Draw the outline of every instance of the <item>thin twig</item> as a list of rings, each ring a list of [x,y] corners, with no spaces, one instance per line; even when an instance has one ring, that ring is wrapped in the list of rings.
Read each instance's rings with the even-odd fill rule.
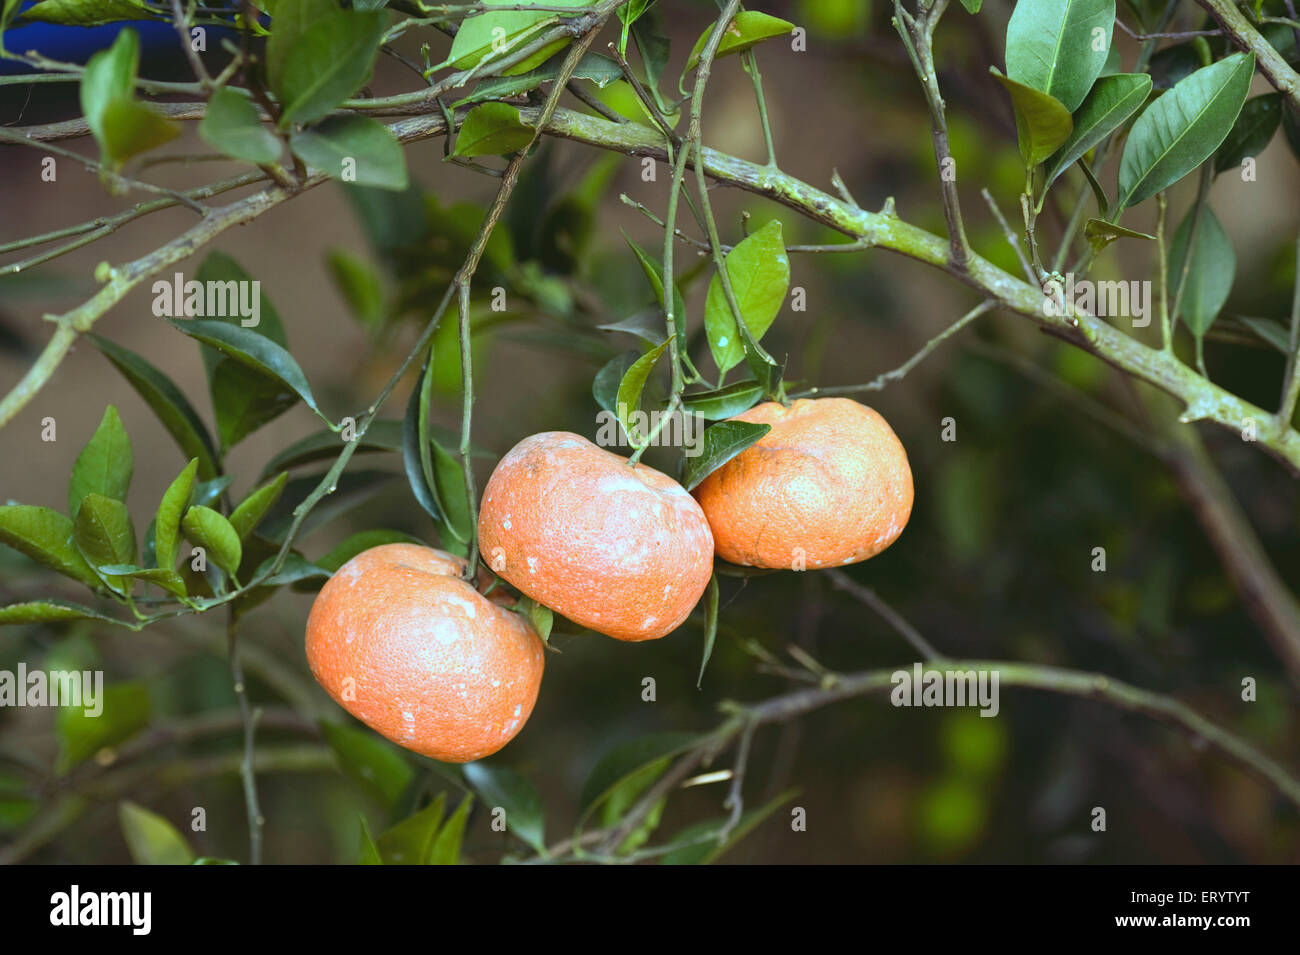
[[[230,669],[234,691],[238,702],[243,734],[243,753],[240,768],[249,832],[250,852],[250,864],[261,865],[264,821],[260,808],[255,772],[255,733],[257,718],[250,705],[242,665],[240,661],[235,607],[231,605],[227,611],[227,643]]]
[[[197,79],[204,90],[210,90],[213,86],[213,79],[193,46],[189,32],[190,17],[185,13],[183,0],[172,0],[173,23],[183,50],[191,65]]]
[[[883,390],[887,385],[903,378],[945,342],[983,314],[998,306],[996,300],[986,299],[930,340],[916,353],[899,367],[883,373],[871,381],[863,384],[855,385],[820,387],[811,387],[797,396],[820,396],[841,395]]]
[[[1032,284],[1037,284],[1037,278],[1019,242],[1018,237],[1008,222],[990,191],[986,187],[981,190],[982,195],[999,225],[1002,229],[1008,243],[1014,251],[1028,282]]]
[[[845,592],[869,607],[879,615],[905,639],[920,654],[923,662],[939,661],[944,657],[923,637],[921,633],[887,603],[879,597],[873,589],[857,582],[844,571],[836,567],[828,571],[829,579],[835,588]]]

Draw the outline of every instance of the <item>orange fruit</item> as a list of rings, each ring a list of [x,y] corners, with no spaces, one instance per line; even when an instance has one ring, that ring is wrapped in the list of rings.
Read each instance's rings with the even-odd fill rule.
[[[851,399],[833,398],[796,400],[788,407],[772,401],[758,405],[731,420],[771,424],[771,430],[760,440],[710,474],[693,491],[712,527],[718,555],[730,563],[767,568],[799,569],[850,564],[875,556],[897,540],[909,518],[913,502],[913,481],[906,453],[895,432],[876,411]]]
[[[470,762],[497,752],[518,733],[533,711],[544,669],[542,641],[523,618],[482,595],[461,577],[468,564],[459,557],[414,544],[392,543],[365,550],[346,563],[326,582],[311,607],[306,630],[306,656],[314,677],[341,706],[372,729],[405,748],[444,762]]]
[[[658,471],[602,449],[580,435],[566,432],[543,432],[523,439],[500,460],[484,489],[478,528],[480,548],[489,566],[525,594],[580,625],[626,642],[661,638],[685,622],[707,585],[712,573],[713,539],[701,507],[676,481]]]

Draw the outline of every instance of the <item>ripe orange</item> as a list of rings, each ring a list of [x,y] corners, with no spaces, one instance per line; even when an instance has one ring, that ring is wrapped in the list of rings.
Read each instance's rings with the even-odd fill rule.
[[[580,625],[627,642],[661,638],[681,625],[699,600],[712,574],[713,539],[701,508],[678,483],[662,473],[599,448],[585,438],[569,432],[545,432],[525,438],[501,459],[485,487],[478,526],[480,547],[490,567],[524,593]]]
[[[775,402],[763,403],[731,419],[772,425],[762,439],[707,476],[693,492],[709,520],[719,556],[732,563],[758,567],[792,569],[844,565],[868,559],[885,549],[900,535],[909,518],[913,502],[912,476],[905,449],[886,421],[874,410],[848,398],[798,399],[788,407]]]
[[[315,599],[307,622],[306,655],[314,677],[337,702],[369,727],[403,747],[441,761],[458,763],[481,759],[499,750],[519,732],[534,708],[544,669],[542,641],[523,618],[483,596],[461,577],[468,564],[456,556],[414,544],[398,543],[376,546],[355,556],[334,574]]]

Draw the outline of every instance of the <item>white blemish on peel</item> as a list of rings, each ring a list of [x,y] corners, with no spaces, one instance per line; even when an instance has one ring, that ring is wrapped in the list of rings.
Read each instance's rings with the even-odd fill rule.
[[[536,574],[537,559],[531,556],[526,558],[526,561],[530,574]]]
[[[506,515],[503,521],[503,529],[508,530],[512,529],[512,524],[511,520],[510,515]]]

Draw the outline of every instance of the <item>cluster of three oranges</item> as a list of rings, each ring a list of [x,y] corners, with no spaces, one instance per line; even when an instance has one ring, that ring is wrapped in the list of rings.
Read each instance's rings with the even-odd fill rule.
[[[844,565],[872,558],[898,538],[911,512],[914,488],[906,453],[892,429],[877,412],[852,400],[828,398],[758,405],[735,419],[772,426],[763,438],[713,472],[691,494],[666,474],[608,452],[575,433],[545,432],[523,439],[497,465],[484,491],[478,526],[478,542],[487,565],[519,591],[579,625],[624,641],[657,640],[686,621],[709,583],[715,555],[736,565],[799,570]],[[500,587],[483,594],[492,575],[482,571],[473,582],[464,559],[413,544],[387,544],[361,553],[339,569],[320,591],[307,621],[306,656],[314,676],[336,701],[368,726],[404,747],[441,761],[468,762],[495,753],[519,732],[535,705],[544,667],[542,642]]]

